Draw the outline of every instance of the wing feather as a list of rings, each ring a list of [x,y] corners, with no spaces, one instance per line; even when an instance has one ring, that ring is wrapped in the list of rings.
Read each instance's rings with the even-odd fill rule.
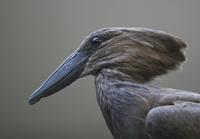
[[[165,93],[160,97],[159,106],[152,108],[148,113],[146,117],[145,126],[146,129],[151,139],[200,139],[200,95],[195,93],[190,92],[186,93],[186,92],[179,92],[172,94]],[[172,92],[174,91],[169,91]]]

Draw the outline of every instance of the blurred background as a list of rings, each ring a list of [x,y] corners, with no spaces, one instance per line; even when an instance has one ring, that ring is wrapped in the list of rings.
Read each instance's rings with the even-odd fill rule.
[[[29,96],[67,56],[77,48],[86,35],[95,30],[105,27],[144,27],[162,30],[178,36],[186,41],[189,47],[186,51],[187,61],[183,66],[181,72],[175,71],[159,80],[155,83],[167,87],[196,91],[200,91],[200,53],[199,41],[200,39],[200,0],[148,0],[67,0],[0,0],[0,61],[1,65],[0,70],[0,139],[56,139],[111,139],[112,137],[104,121],[97,103],[95,93],[94,78],[90,76],[79,80],[74,83],[60,92],[41,101],[35,105],[29,107],[28,100]]]

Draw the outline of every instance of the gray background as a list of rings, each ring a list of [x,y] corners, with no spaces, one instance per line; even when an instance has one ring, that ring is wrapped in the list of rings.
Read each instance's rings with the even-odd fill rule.
[[[135,27],[145,27],[163,30],[176,35],[184,39],[190,47],[187,50],[187,62],[185,63],[181,72],[172,72],[157,82],[163,86],[194,91],[200,91],[200,73],[199,75],[200,67],[199,63],[200,57],[200,49],[199,45],[200,35],[200,0],[107,0],[26,0],[0,0],[0,61],[1,65],[0,72],[0,139],[43,139],[47,138],[72,139],[110,139],[112,138],[105,124],[97,104],[95,95],[94,80],[91,76],[77,81],[67,88],[33,106],[28,105],[27,100],[29,96],[66,57],[76,49],[84,38],[89,33],[97,29],[104,27],[122,26]]]

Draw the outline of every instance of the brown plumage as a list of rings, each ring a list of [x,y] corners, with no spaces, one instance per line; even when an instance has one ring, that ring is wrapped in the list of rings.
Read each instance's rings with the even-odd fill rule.
[[[102,35],[109,39],[108,41],[104,42],[99,50],[94,53],[88,61],[85,69],[85,73],[90,73],[90,71],[94,72],[101,69],[105,67],[118,69],[118,70],[131,76],[135,80],[139,82],[146,82],[150,80],[155,76],[166,73],[168,70],[175,69],[179,64],[185,60],[185,58],[181,50],[187,46],[183,41],[176,37],[165,33],[164,32],[146,29],[142,29],[138,28],[129,29],[123,28],[125,29],[103,29],[99,31],[95,32],[95,34],[90,34],[95,36],[97,34]],[[114,37],[109,34],[113,34],[112,33],[116,35]],[[86,44],[89,40],[86,40]],[[82,45],[84,48],[85,44]]]
[[[30,104],[34,104],[42,98],[50,95],[62,89],[66,86],[70,84],[78,78],[91,74],[95,76],[97,99],[103,115],[108,126],[112,134],[115,139],[200,139],[200,94],[198,93],[190,92],[167,88],[162,88],[150,85],[147,83],[155,77],[166,73],[170,70],[176,69],[185,59],[183,52],[186,45],[182,40],[174,36],[164,32],[155,30],[140,28],[105,28],[90,34],[82,43],[79,49],[74,52],[70,57],[66,59],[63,63],[31,96],[29,100]]]

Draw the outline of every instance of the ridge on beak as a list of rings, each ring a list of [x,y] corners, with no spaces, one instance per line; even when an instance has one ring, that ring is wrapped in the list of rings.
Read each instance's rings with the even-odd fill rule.
[[[69,85],[79,77],[83,71],[89,57],[89,53],[86,51],[81,51],[78,49],[69,56],[47,79],[29,98],[29,104],[32,105],[39,101],[42,98],[53,94],[61,90],[65,87]]]

